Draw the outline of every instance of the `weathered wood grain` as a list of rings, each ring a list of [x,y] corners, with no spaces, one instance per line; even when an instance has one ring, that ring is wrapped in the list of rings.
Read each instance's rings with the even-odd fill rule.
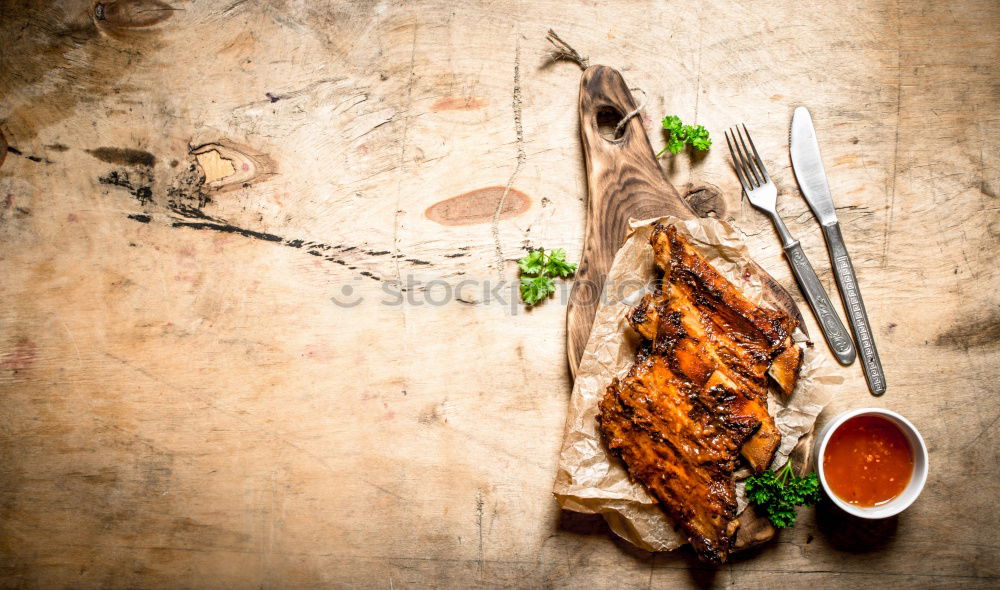
[[[0,1],[0,130],[8,146],[0,168],[0,587],[692,587],[989,588],[997,584],[998,346],[997,191],[1000,143],[996,33],[1000,9],[992,0],[715,2],[227,2],[160,0],[173,10],[146,15],[147,1],[120,1],[100,19],[96,1]],[[713,134],[745,120],[780,189],[779,210],[816,264],[829,292],[835,292],[818,227],[797,192],[787,157],[787,129],[793,106],[805,103],[813,114],[831,186],[892,390],[880,400],[869,397],[859,369],[832,402],[827,414],[869,404],[899,410],[917,425],[929,445],[931,470],[925,494],[902,517],[879,527],[861,527],[825,510],[803,512],[799,525],[717,571],[702,570],[686,551],[650,556],[616,541],[599,523],[559,513],[550,495],[568,396],[563,306],[557,297],[529,312],[510,303],[508,290],[484,294],[483,282],[514,278],[524,247],[565,247],[576,260],[584,240],[586,177],[577,119],[579,68],[545,61],[550,26],[595,62],[612,65],[650,98],[642,117],[655,149],[664,144],[654,122],[668,113],[706,125]],[[663,166],[672,184],[715,184],[728,199],[716,212],[740,226],[757,261],[783,285],[794,285],[768,221],[739,200],[727,155],[715,146],[704,158],[670,157]],[[445,226],[424,214],[432,205],[469,192],[483,197],[471,211],[501,207],[500,219]],[[528,209],[511,217],[490,188],[509,185],[531,200]],[[270,163],[269,172],[233,186],[224,151],[192,153],[207,144],[229,147],[233,173]]]

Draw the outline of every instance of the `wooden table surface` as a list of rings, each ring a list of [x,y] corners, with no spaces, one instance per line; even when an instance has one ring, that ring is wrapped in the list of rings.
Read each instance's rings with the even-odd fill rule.
[[[998,495],[999,253],[1000,5],[994,0],[699,2],[341,2],[140,0],[37,2],[3,0],[0,7],[0,128],[7,146],[0,173],[0,587],[646,587],[985,588],[1000,585]],[[727,125],[747,122],[781,191],[779,208],[832,294],[836,291],[819,228],[798,192],[786,154],[792,108],[809,106],[890,385],[883,399],[869,396],[857,363],[821,419],[858,406],[899,410],[919,427],[930,450],[930,478],[921,499],[897,520],[859,525],[827,508],[803,511],[798,527],[715,571],[699,565],[688,550],[652,556],[616,540],[598,519],[560,512],[550,495],[569,393],[563,303],[554,299],[529,312],[509,298],[524,247],[565,247],[576,260],[582,244],[586,189],[576,116],[578,67],[545,62],[549,26],[594,62],[615,66],[648,97],[643,115],[657,149],[665,143],[656,122],[669,113],[707,126],[717,142],[705,158],[669,157],[663,167],[675,185],[710,182],[729,195],[717,214],[738,224],[759,263],[798,295],[770,223],[740,199],[721,136]]]

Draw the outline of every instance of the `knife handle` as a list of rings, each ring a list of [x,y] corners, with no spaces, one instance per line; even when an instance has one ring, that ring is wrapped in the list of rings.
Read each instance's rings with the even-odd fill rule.
[[[850,335],[837,314],[823,286],[804,253],[797,239],[785,242],[784,251],[791,265],[793,272],[802,291],[817,320],[830,348],[839,362],[845,365],[851,364],[856,359],[856,352]]]
[[[878,396],[884,394],[887,387],[884,373],[874,341],[873,334],[860,292],[855,273],[838,222],[821,226],[827,243],[838,288],[845,300],[848,315],[859,349],[865,376],[872,394]]]

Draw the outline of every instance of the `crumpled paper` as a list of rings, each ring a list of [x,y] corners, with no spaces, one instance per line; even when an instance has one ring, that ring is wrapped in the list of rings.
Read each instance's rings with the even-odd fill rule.
[[[615,533],[640,548],[650,551],[673,550],[686,542],[665,513],[640,483],[631,480],[623,464],[607,452],[597,425],[598,403],[614,376],[623,377],[631,367],[638,338],[627,324],[626,313],[654,284],[657,274],[649,242],[652,220],[631,221],[631,229],[610,270],[588,342],[578,369],[569,408],[557,476],[553,492],[561,508],[577,512],[601,514]],[[769,410],[782,434],[782,440],[771,466],[774,470],[783,465],[801,437],[813,431],[817,417],[831,398],[834,387],[845,380],[839,369],[823,349],[806,347],[799,383],[787,401],[773,393],[769,393]],[[704,218],[683,220],[664,216],[658,221],[676,226],[711,264],[756,304],[776,308],[762,285],[771,278],[762,276],[734,227],[718,219]],[[736,473],[738,509],[741,513],[747,506],[742,480],[750,474],[748,468]],[[794,339],[801,345],[807,338],[797,329]]]

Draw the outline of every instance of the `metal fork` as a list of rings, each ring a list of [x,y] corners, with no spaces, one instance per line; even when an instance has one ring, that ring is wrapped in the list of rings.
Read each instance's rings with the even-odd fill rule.
[[[791,265],[793,273],[809,305],[818,321],[827,342],[839,362],[846,365],[852,363],[856,357],[856,351],[851,337],[836,312],[823,286],[804,253],[798,240],[794,239],[777,212],[776,206],[777,190],[770,178],[745,125],[742,131],[738,128],[726,132],[726,138],[736,171],[744,191],[753,206],[769,215],[781,239],[785,254]],[[749,141],[750,149],[746,148]]]

